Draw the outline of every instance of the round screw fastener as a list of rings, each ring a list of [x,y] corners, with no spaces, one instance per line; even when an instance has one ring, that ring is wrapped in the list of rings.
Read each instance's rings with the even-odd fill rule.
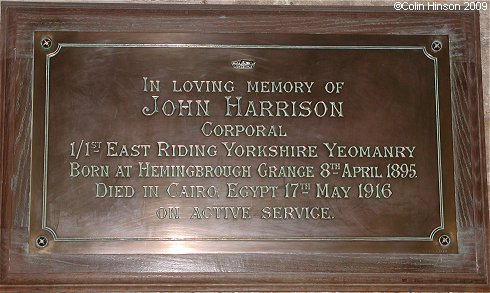
[[[436,40],[432,42],[431,47],[431,48],[433,52],[437,52],[441,50],[443,46],[441,41],[437,40]]]
[[[47,38],[43,38],[40,43],[42,48],[46,50],[50,49],[52,45],[52,41],[51,39],[46,37]]]
[[[439,237],[438,241],[440,245],[440,246],[444,247],[448,247],[451,243],[451,239],[449,235],[445,235],[445,234]]]
[[[44,236],[40,236],[36,238],[35,243],[36,247],[39,248],[45,248],[48,244],[48,239]]]

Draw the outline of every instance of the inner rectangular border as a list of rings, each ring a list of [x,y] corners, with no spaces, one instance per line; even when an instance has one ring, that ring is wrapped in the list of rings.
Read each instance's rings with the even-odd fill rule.
[[[41,229],[50,233],[54,241],[67,242],[100,241],[320,241],[324,240],[333,241],[433,241],[435,234],[445,228],[444,217],[441,149],[439,103],[438,59],[428,53],[424,46],[338,46],[298,45],[240,45],[218,44],[173,44],[151,43],[59,43],[55,51],[46,55],[45,72],[45,104],[44,137],[43,186],[41,225]],[[58,237],[55,230],[47,226],[46,220],[48,199],[47,183],[48,179],[49,117],[50,81],[50,60],[60,52],[62,48],[184,48],[191,49],[195,48],[222,49],[275,49],[286,50],[290,49],[301,50],[421,50],[426,57],[433,61],[434,67],[435,110],[436,118],[437,144],[439,211],[440,224],[431,231],[430,235],[423,237],[327,237],[211,237],[181,237],[177,238],[159,237],[70,237]]]

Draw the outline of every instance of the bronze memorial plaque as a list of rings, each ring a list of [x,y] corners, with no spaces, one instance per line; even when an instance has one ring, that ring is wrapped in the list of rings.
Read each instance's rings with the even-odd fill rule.
[[[490,290],[488,200],[482,69],[480,61],[480,16],[477,11],[410,11],[387,1],[384,6],[305,6],[295,4],[286,6],[114,4],[102,3],[41,3],[1,2],[0,49],[0,291],[112,291],[256,291],[486,291]],[[486,9],[479,1],[467,7]]]
[[[32,160],[29,253],[108,254],[250,253],[329,252],[452,254],[459,252],[456,222],[448,38],[442,35],[380,36],[370,35],[118,33],[84,33],[41,31],[34,34],[34,67]]]

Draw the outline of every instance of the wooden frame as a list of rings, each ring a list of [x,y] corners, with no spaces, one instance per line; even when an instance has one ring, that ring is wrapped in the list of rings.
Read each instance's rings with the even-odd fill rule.
[[[0,288],[8,290],[25,290],[48,289],[70,291],[77,291],[83,288],[97,290],[329,290],[489,290],[488,251],[488,217],[482,91],[478,14],[458,12],[396,12],[390,7],[319,7],[136,5],[33,3],[2,2],[1,38],[2,42],[0,79],[1,89],[0,117],[1,141],[0,147],[1,240],[1,253]],[[366,34],[447,35],[450,41],[451,89],[452,100],[457,222],[459,253],[450,255],[384,254],[253,254],[131,255],[80,255],[58,254],[47,255],[29,254],[27,242],[29,237],[29,197],[31,158],[31,107],[33,55],[33,36],[36,31],[132,32],[283,33]]]

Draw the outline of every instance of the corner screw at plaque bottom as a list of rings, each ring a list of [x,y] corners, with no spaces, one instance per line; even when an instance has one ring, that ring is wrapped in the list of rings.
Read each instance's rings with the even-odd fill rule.
[[[35,243],[36,247],[42,249],[40,248],[45,248],[48,244],[48,239],[44,236],[40,236],[36,238]]]
[[[451,239],[449,235],[444,234],[440,236],[438,240],[439,245],[443,247],[448,247],[451,243]]]

